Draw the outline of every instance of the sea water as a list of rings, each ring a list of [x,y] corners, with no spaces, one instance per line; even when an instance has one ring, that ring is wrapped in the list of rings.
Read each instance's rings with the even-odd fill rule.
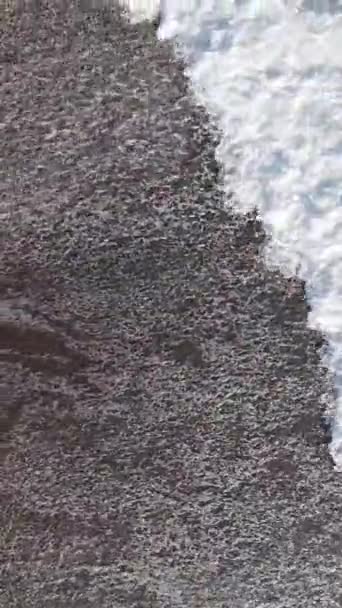
[[[160,39],[173,38],[185,56],[188,74],[196,96],[212,116],[221,132],[221,141],[217,153],[227,193],[234,192],[234,205],[236,210],[243,213],[256,208],[271,239],[264,251],[268,265],[279,267],[287,276],[296,276],[305,281],[307,298],[311,308],[308,320],[310,327],[322,331],[330,345],[323,357],[334,376],[336,389],[335,419],[331,451],[337,467],[342,469],[342,0],[139,0],[122,0],[137,18],[153,17],[161,10]]]

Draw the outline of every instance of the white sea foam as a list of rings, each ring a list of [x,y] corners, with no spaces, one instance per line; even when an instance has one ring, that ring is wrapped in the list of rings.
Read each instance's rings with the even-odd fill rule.
[[[328,364],[335,377],[337,393],[336,418],[331,449],[336,464],[342,468],[342,0],[308,0],[304,2],[280,0],[162,0],[161,38],[176,38],[181,44],[188,62],[188,72],[196,95],[214,117],[222,133],[221,144],[216,152],[225,176],[227,191],[234,191],[236,210],[245,212],[256,206],[272,240],[265,253],[269,264],[276,265],[288,275],[297,275],[306,282],[306,291],[312,310],[309,316],[310,326],[323,332],[329,341]],[[126,0],[132,5],[144,0]]]
[[[162,0],[118,0],[120,5],[126,9],[129,13],[131,17],[132,21],[137,23],[146,20],[153,20],[157,15],[160,9],[160,5]]]

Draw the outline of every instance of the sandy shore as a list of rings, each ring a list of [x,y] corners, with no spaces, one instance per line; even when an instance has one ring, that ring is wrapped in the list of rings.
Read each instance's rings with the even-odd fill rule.
[[[320,421],[322,395],[328,390],[328,380],[319,365],[320,337],[306,329],[307,310],[301,285],[293,285],[266,269],[257,253],[264,234],[253,218],[237,218],[224,208],[218,185],[213,140],[204,112],[192,104],[180,66],[172,58],[171,49],[156,42],[152,26],[133,27],[122,21],[116,12],[61,10],[42,4],[37,11],[0,22],[2,71],[0,102],[0,295],[1,487],[0,608],[336,608],[341,606],[342,501],[341,480],[333,471]]]

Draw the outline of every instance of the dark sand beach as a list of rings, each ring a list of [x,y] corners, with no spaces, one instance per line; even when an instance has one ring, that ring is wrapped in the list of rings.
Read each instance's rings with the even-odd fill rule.
[[[315,608],[339,608],[342,604],[342,481],[333,469],[320,419],[323,395],[330,390],[327,375],[320,365],[321,337],[307,329],[307,308],[302,287],[266,269],[258,252],[263,239],[262,227],[251,217],[237,217],[226,208],[219,189],[219,173],[214,158],[215,140],[204,111],[193,104],[180,64],[174,60],[170,46],[158,43],[152,25],[132,26],[122,20],[117,10],[94,11],[42,2],[19,16],[7,10],[0,22],[1,75],[0,112],[0,608]]]

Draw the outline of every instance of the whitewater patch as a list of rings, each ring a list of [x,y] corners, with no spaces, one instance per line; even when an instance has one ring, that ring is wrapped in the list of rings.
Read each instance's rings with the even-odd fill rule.
[[[138,23],[147,20],[151,21],[157,16],[160,10],[161,6],[162,0],[118,0],[119,4],[129,12],[130,18],[133,23]]]
[[[281,269],[286,276],[297,276],[306,282],[306,294],[311,308],[309,326],[324,333],[330,348],[322,355],[334,376],[337,396],[336,412],[331,451],[338,469],[342,466],[342,2],[323,0],[301,2],[240,0],[235,2],[227,0],[161,0],[162,20],[158,35],[163,39],[174,38],[188,65],[187,72],[195,94],[214,119],[221,132],[221,142],[217,150],[217,158],[222,169],[226,191],[235,193],[234,209],[242,214],[256,208],[271,239],[264,252],[268,265]],[[141,7],[143,0],[125,0],[134,12],[134,2]]]

